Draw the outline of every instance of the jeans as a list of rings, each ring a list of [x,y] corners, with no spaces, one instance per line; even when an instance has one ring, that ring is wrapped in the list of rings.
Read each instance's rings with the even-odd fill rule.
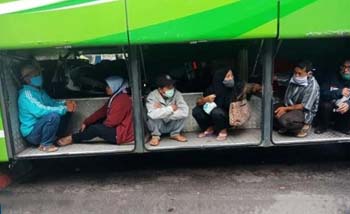
[[[208,127],[213,126],[214,130],[214,131],[218,132],[226,128],[230,128],[229,121],[229,117],[228,112],[218,107],[214,108],[208,115],[203,109],[202,106],[197,106],[192,110],[192,114],[199,126],[202,131],[205,131]]]
[[[61,116],[59,114],[55,113],[50,113],[40,118],[35,125],[34,128],[31,133],[27,136],[25,138],[30,144],[35,145],[40,145],[45,146],[52,145],[57,140],[57,136],[61,137],[60,136],[61,134],[65,132],[65,130],[64,130],[67,126],[66,122],[68,122],[67,116],[71,116],[69,115],[63,117],[66,117],[61,120]]]
[[[114,127],[108,127],[101,123],[97,123],[87,127],[83,132],[80,132],[72,135],[73,141],[73,142],[78,143],[82,142],[83,141],[90,140],[96,137],[99,137],[107,141],[112,143],[116,143],[116,128]]]
[[[152,136],[161,136],[161,134],[165,134],[170,133],[170,136],[175,136],[179,134],[180,134],[185,125],[186,118],[177,120],[171,120],[168,122],[163,121],[165,120],[159,119],[154,120],[149,118],[147,122],[148,128],[150,131]]]

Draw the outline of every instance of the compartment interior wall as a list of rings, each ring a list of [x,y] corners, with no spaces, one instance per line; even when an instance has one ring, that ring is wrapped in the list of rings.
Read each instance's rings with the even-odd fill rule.
[[[5,94],[5,99],[8,103],[7,102],[8,107],[7,110],[9,121],[10,135],[12,138],[11,142],[13,142],[14,148],[14,153],[17,154],[25,150],[28,146],[20,134],[18,112],[18,104],[17,104],[19,85],[16,84],[18,84],[12,75],[14,71],[13,72],[12,67],[11,65],[16,62],[15,61],[7,58],[6,60],[5,58],[5,70],[3,71],[4,79],[4,86],[6,87]]]

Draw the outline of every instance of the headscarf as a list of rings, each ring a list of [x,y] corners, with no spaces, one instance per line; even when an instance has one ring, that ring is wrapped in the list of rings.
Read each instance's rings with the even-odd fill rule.
[[[215,72],[211,86],[210,86],[203,95],[207,96],[211,94],[215,94],[216,96],[215,102],[217,106],[222,108],[226,110],[228,109],[231,102],[237,100],[238,96],[242,93],[244,87],[244,83],[236,76],[238,75],[234,75],[234,80],[235,82],[234,87],[230,88],[224,86],[223,81],[224,80],[226,75],[229,70],[233,70],[229,67],[225,67],[225,68],[220,69]]]
[[[113,94],[109,100],[108,104],[108,108],[110,108],[112,102],[115,97],[124,91],[129,87],[128,82],[121,77],[119,76],[112,76],[105,79],[105,80],[108,85],[111,89],[113,93]]]

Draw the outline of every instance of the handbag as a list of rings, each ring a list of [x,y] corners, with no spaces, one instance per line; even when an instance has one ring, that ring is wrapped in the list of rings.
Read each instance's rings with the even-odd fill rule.
[[[237,101],[235,101],[230,104],[229,113],[229,124],[234,127],[239,127],[245,124],[249,119],[251,115],[251,109],[247,100],[245,97],[245,94],[247,90],[245,86],[243,91],[241,95],[237,97]],[[241,101],[240,99],[243,97],[243,98]]]

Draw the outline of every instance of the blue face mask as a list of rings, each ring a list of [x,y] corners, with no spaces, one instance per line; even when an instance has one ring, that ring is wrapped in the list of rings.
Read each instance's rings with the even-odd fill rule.
[[[165,97],[170,98],[174,96],[174,92],[175,92],[174,88],[172,89],[171,89],[165,92]]]
[[[39,76],[32,77],[31,80],[31,85],[35,86],[36,87],[41,87],[43,84],[43,79],[41,75],[37,75]]]
[[[210,114],[213,109],[217,107],[216,103],[214,102],[208,102],[203,105],[203,110],[208,114]]]
[[[341,72],[340,75],[341,73],[342,78],[346,80],[350,80],[350,74],[349,73],[345,73]]]

